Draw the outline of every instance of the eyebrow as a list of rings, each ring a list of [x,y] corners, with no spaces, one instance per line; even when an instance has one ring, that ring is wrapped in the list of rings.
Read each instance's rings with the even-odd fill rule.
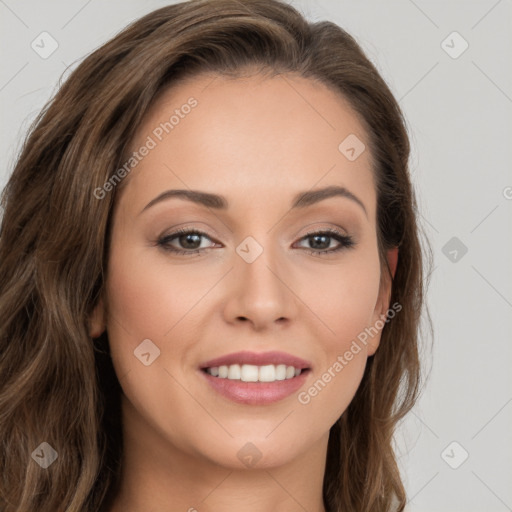
[[[149,202],[143,209],[140,214],[154,205],[171,198],[180,198],[211,208],[218,210],[227,210],[229,206],[228,200],[224,196],[196,190],[178,189],[165,191]],[[315,204],[326,199],[337,196],[347,198],[358,204],[363,210],[368,218],[367,211],[363,202],[345,187],[337,186],[329,186],[324,188],[297,193],[292,200],[291,209],[301,209]]]

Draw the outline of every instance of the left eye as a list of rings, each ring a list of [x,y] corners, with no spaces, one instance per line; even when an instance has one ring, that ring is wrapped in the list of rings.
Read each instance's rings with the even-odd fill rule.
[[[305,248],[313,252],[324,253],[335,252],[345,248],[351,247],[353,244],[352,238],[346,235],[339,233],[336,231],[326,231],[324,232],[318,232],[309,234],[301,239],[312,244],[315,249]],[[339,245],[336,247],[329,249],[332,241],[337,241]]]
[[[166,250],[178,254],[186,254],[188,255],[202,252],[206,249],[212,248],[212,246],[206,247],[201,247],[201,238],[206,238],[211,240],[207,234],[200,231],[182,229],[158,239],[157,245],[161,246]],[[327,229],[327,230],[309,233],[300,239],[312,242],[315,248],[303,248],[309,253],[316,255],[320,255],[337,252],[343,249],[353,247],[355,243],[352,237],[344,234],[333,229]],[[176,239],[182,247],[189,250],[179,249],[170,244]],[[336,240],[339,245],[334,248],[329,248],[332,240]]]

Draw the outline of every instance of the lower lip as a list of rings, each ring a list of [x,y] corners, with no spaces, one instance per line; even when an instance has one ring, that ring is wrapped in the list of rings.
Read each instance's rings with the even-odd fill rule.
[[[234,380],[215,377],[202,370],[199,370],[207,381],[217,392],[235,402],[250,405],[265,405],[277,402],[289,396],[300,389],[311,371],[309,370],[303,370],[299,376],[279,381],[269,382],[244,382],[240,380]]]

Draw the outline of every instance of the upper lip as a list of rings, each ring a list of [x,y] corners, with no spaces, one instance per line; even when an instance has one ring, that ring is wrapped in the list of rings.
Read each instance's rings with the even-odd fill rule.
[[[284,352],[276,351],[272,351],[259,353],[247,351],[238,352],[227,354],[205,362],[200,365],[200,369],[216,367],[224,365],[228,366],[234,364],[248,364],[260,366],[273,364],[274,365],[284,364],[288,366],[292,366],[299,369],[304,369],[311,368],[311,363],[301,358]]]

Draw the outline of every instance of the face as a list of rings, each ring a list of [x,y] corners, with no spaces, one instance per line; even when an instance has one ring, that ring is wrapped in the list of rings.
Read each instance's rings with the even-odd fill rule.
[[[342,98],[325,87],[292,75],[270,78],[258,76],[233,80],[204,74],[165,92],[148,114],[130,148],[142,157],[126,177],[113,214],[112,235],[104,297],[94,312],[91,323],[91,336],[107,330],[115,369],[124,393],[125,420],[158,438],[162,446],[228,468],[241,468],[244,454],[258,456],[258,467],[269,467],[294,460],[324,438],[351,401],[361,381],[367,359],[378,348],[380,332],[361,343],[361,334],[374,326],[389,307],[389,288],[379,289],[381,271],[376,236],[376,194],[368,149],[354,158],[367,137],[354,112]],[[309,368],[299,376],[267,384],[222,379],[239,399],[223,395],[214,385],[201,367],[209,361],[241,350],[259,354],[275,350],[303,359]],[[226,203],[210,197],[205,205],[176,194],[161,198],[161,193],[176,189],[222,195]],[[304,198],[295,205],[300,194],[329,187],[342,187],[351,194]],[[341,144],[352,133],[361,141]],[[268,392],[274,401],[260,398]],[[299,386],[289,382],[300,377]],[[290,394],[278,395],[286,387]]]

